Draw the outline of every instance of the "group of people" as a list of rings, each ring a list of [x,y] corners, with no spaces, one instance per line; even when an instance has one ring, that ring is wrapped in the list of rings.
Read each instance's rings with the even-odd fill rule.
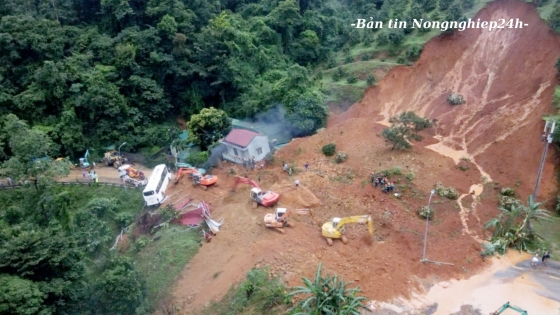
[[[256,161],[254,156],[250,159],[243,158],[243,166],[246,172],[248,168],[250,170],[255,170],[256,168],[260,168],[260,169],[264,168],[264,160],[262,160],[259,162]]]
[[[382,173],[378,175],[375,174],[375,171],[373,171],[370,176],[371,183],[374,184],[375,188],[379,186],[382,190],[383,193],[386,193],[394,191],[394,183],[388,180],[388,177],[387,177],[383,174]]]
[[[531,265],[534,267],[538,264],[539,260],[539,251],[537,251],[537,252],[533,258],[532,259]],[[550,259],[550,253],[551,252],[547,251],[542,255],[542,264],[545,265],[546,265],[546,260]]]
[[[85,171],[82,171],[83,178],[89,181],[93,182],[98,183],[98,176],[95,171],[91,170],[89,173]]]

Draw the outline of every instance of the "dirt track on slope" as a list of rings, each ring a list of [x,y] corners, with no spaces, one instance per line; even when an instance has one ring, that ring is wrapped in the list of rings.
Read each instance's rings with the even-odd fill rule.
[[[281,194],[279,206],[294,207],[311,206],[322,223],[336,216],[371,214],[375,221],[376,241],[371,245],[362,238],[366,228],[360,225],[349,225],[347,231],[350,241],[348,246],[338,242],[329,247],[312,221],[305,217],[293,217],[297,226],[283,235],[265,228],[261,220],[269,210],[251,208],[248,189],[240,186],[233,195],[228,191],[233,179],[226,174],[231,164],[215,171],[220,178],[219,186],[205,191],[180,186],[172,189],[188,189],[192,197],[210,202],[214,218],[224,218],[225,224],[221,232],[209,243],[204,245],[176,282],[173,295],[183,314],[187,314],[224,295],[232,284],[242,280],[250,267],[268,264],[289,285],[300,285],[302,277],[312,277],[320,261],[327,271],[336,273],[359,286],[371,300],[386,301],[398,296],[410,296],[411,292],[428,290],[437,281],[468,278],[489,264],[480,258],[480,240],[489,236],[483,229],[484,222],[496,214],[496,193],[501,186],[513,186],[523,199],[532,191],[543,147],[540,141],[543,125],[541,117],[552,110],[550,104],[556,81],[554,65],[560,54],[560,42],[537,15],[532,5],[512,0],[493,2],[476,17],[485,20],[496,20],[501,17],[518,18],[530,25],[522,29],[486,31],[473,29],[439,37],[426,44],[420,59],[413,67],[396,67],[375,87],[369,88],[362,102],[353,106],[345,113],[331,118],[325,131],[308,138],[296,139],[275,155],[276,163],[267,166],[265,171],[249,173],[252,179],[259,179],[262,187],[277,189]],[[377,136],[385,126],[375,123],[405,110],[413,110],[438,121],[438,127],[421,134],[426,138],[407,152],[391,152]],[[421,263],[425,222],[416,215],[416,210],[427,203],[429,192],[437,181],[456,188],[463,196],[460,206],[454,201],[435,196],[431,201],[437,215],[429,227],[427,255],[429,259],[454,264],[448,267]],[[367,183],[370,171],[388,169],[396,166],[415,175],[411,185],[405,180],[398,181],[396,190],[403,198],[385,195]],[[556,189],[551,153],[541,184],[539,199],[552,196]],[[321,146],[331,142],[337,143],[337,149],[350,155],[344,164],[335,164],[321,154]],[[300,167],[309,161],[310,169],[290,177],[282,171],[282,160]],[[437,153],[426,145],[456,157],[470,156],[469,170],[461,171],[454,160]],[[451,107],[445,100],[450,91],[466,96],[466,104]],[[486,185],[476,195],[470,195],[473,186],[481,182],[483,171],[495,182]],[[302,183],[301,190],[291,186],[296,177]]]

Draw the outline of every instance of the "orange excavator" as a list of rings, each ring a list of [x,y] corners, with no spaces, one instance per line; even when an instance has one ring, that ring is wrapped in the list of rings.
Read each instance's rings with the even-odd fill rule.
[[[193,186],[197,186],[200,185],[204,190],[208,190],[208,186],[217,185],[218,177],[215,175],[203,175],[200,171],[195,168],[189,167],[180,167],[177,173],[176,179],[174,185],[178,184],[182,177],[187,174],[191,176],[193,182]]]
[[[285,208],[277,208],[274,213],[269,213],[265,215],[264,220],[266,227],[273,228],[285,235],[284,227],[294,227],[294,224],[288,222],[288,218],[293,214],[304,215],[310,215],[316,224],[320,226],[319,222],[315,219],[313,209],[301,209],[289,210]]]
[[[253,208],[257,208],[259,204],[266,207],[271,207],[277,203],[279,199],[279,194],[271,191],[262,191],[257,183],[247,178],[236,176],[236,178],[232,190],[234,192],[238,184],[242,183],[243,184],[248,184],[253,187],[250,192],[250,197],[253,201]]]
[[[127,176],[134,179],[144,180],[145,176],[143,172],[135,169],[130,165],[126,164],[121,166],[117,169],[120,176],[120,177]]]

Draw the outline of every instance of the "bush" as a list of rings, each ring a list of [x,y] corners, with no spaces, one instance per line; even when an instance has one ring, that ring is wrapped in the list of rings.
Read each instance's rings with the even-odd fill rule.
[[[123,212],[116,215],[115,219],[117,223],[118,223],[120,228],[123,228],[128,226],[132,223],[134,219],[134,215],[131,215],[133,214],[127,212]]]
[[[409,181],[413,181],[415,175],[413,175],[415,174],[411,172],[407,172],[405,175],[405,178]]]
[[[337,63],[335,59],[333,58],[331,59],[329,59],[327,63],[328,68],[331,69],[329,68],[333,68],[337,67]]]
[[[367,61],[371,59],[371,58],[370,54],[366,53],[365,53],[361,55],[360,59],[363,61]]]
[[[190,164],[195,167],[203,167],[206,163],[208,160],[209,156],[207,151],[202,151],[204,152],[198,152],[190,154],[186,159],[186,163]]]
[[[147,246],[150,242],[150,238],[145,235],[141,235],[141,236],[137,238],[134,244],[134,247],[136,251],[139,251]]]
[[[353,57],[350,55],[346,57],[345,60],[346,63],[353,63],[354,61],[354,57]]]
[[[503,187],[500,191],[500,195],[505,196],[513,197],[515,196],[515,192],[513,188],[505,187]]]
[[[337,81],[344,76],[345,76],[345,71],[341,68],[343,67],[338,67],[336,71],[333,75],[333,77],[332,75],[333,81]]]
[[[414,61],[418,59],[420,55],[422,50],[422,46],[416,45],[409,47],[406,51],[406,55],[409,60]]]
[[[438,182],[435,189],[437,194],[442,197],[445,197],[454,200],[459,198],[459,194],[457,190],[454,188],[450,186],[451,187],[444,187],[442,183]]]
[[[322,151],[325,156],[333,156],[336,151],[336,144],[332,143],[330,143],[322,147]]]
[[[352,84],[357,82],[358,80],[356,76],[354,75],[356,74],[351,74],[347,79],[347,83]]]
[[[426,206],[422,206],[418,211],[418,215],[422,218],[424,219],[428,218],[430,220],[433,218],[434,214],[433,208],[432,210],[431,207]]]
[[[456,93],[452,93],[448,96],[447,100],[449,104],[454,105],[460,105],[465,103],[465,99],[464,98],[461,94]]]
[[[367,81],[366,79],[368,85],[373,85],[375,82],[375,80],[374,76],[370,74],[369,76],[368,74]]]
[[[500,195],[499,198],[499,206],[505,209],[510,210],[515,206],[521,206],[523,205],[521,201],[515,197],[509,196]]]
[[[387,33],[383,32],[379,34],[378,33],[376,40],[379,46],[380,45],[384,45],[388,43],[388,37]]]
[[[494,243],[486,242],[483,244],[483,248],[481,251],[481,256],[485,257],[489,256],[493,256],[496,251],[495,245]]]
[[[406,62],[406,60],[403,56],[399,56],[397,59],[397,63],[400,64],[405,64]]]
[[[335,157],[335,162],[338,163],[342,163],[347,160],[348,155],[346,153],[342,152],[338,152]]]

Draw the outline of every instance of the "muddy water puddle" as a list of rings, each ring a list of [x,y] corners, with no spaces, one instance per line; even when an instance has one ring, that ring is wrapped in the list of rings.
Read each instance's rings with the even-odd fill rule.
[[[447,281],[434,284],[427,292],[414,294],[412,299],[397,299],[389,303],[381,303],[372,301],[368,304],[375,310],[390,310],[398,314],[405,315],[419,314],[420,311],[437,304],[437,309],[431,315],[448,315],[459,311],[462,305],[470,305],[479,310],[485,315],[495,311],[507,302],[526,310],[531,315],[553,315],[560,314],[560,302],[546,297],[551,294],[560,295],[551,288],[547,288],[535,280],[535,272],[544,272],[540,270],[532,270],[527,262],[527,267],[523,264],[516,264],[523,261],[527,261],[532,257],[528,254],[522,254],[510,250],[506,255],[500,258],[492,257],[492,265],[482,273],[473,276],[468,279]],[[516,314],[511,309],[502,314]]]

